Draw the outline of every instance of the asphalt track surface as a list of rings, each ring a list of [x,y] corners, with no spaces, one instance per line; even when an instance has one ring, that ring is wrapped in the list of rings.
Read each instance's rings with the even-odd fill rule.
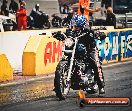
[[[80,108],[77,103],[77,92],[75,91],[71,91],[67,99],[63,101],[58,101],[53,92],[54,91],[50,91],[52,96],[46,97],[41,97],[38,99],[28,101],[24,101],[1,106],[0,109],[0,111],[132,111],[132,106],[131,102],[129,106],[85,106],[84,108]],[[131,101],[132,99],[132,62],[124,62],[126,63],[121,63],[117,64],[107,65],[103,67],[105,79],[105,88],[106,92],[104,96],[107,97],[129,97]],[[12,87],[16,89],[16,90],[15,94],[23,92],[24,94],[24,88],[29,89],[32,87],[37,88],[35,87],[41,86],[39,85],[43,83],[43,80],[39,80],[27,84],[21,85],[17,85],[8,87],[8,88]],[[40,93],[38,89],[35,94],[36,94],[36,96],[44,95]],[[89,95],[89,97],[97,97],[98,95],[96,94],[94,95]],[[27,97],[28,99],[28,96],[32,95],[31,92],[30,93]],[[6,89],[2,89],[0,90],[4,90]],[[36,93],[38,92],[39,94]],[[32,90],[33,92],[33,89]],[[26,95],[26,92],[25,93]]]

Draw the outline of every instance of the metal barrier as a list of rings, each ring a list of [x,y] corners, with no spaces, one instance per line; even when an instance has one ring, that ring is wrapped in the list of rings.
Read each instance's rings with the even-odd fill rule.
[[[125,16],[125,28],[126,26],[127,28],[130,23],[132,26],[132,13],[126,13]]]

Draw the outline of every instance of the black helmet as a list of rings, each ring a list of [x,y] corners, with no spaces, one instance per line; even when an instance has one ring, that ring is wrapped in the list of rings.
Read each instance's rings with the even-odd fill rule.
[[[36,4],[35,7],[36,10],[39,10],[39,4]]]
[[[35,8],[39,8],[39,4],[37,4],[36,3]]]

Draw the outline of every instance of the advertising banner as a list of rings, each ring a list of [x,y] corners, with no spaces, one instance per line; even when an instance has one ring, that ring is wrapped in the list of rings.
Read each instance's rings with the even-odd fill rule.
[[[40,36],[34,36],[30,37],[28,42],[24,50],[23,55],[23,60],[22,65],[23,69],[22,71],[23,75],[28,75],[32,76],[44,74],[50,74],[55,72],[56,68],[57,65],[59,61],[62,56],[62,47],[63,43],[59,41],[52,37],[48,36],[38,35]]]
[[[105,63],[116,62],[126,60],[128,60],[132,58],[132,30],[123,31],[123,30],[121,31],[116,31],[108,32],[107,35],[106,39],[102,41],[98,40],[97,41],[97,46],[99,50],[99,55],[102,57],[104,65]]]

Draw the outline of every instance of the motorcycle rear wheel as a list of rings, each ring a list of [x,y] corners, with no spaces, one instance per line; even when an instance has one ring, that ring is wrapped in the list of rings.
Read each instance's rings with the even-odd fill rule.
[[[55,73],[54,84],[56,96],[60,99],[58,100],[64,100],[68,93],[69,93],[70,87],[70,83],[67,82],[66,79],[67,81],[68,67],[68,61],[63,61],[59,62],[59,63],[56,69]]]

